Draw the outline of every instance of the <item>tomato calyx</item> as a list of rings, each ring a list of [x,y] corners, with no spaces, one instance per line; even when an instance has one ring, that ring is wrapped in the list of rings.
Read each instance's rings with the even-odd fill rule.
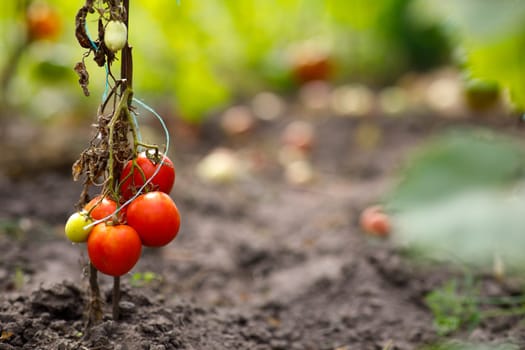
[[[165,156],[156,148],[155,149],[146,151],[141,154],[143,154],[156,166],[160,164],[163,160]]]

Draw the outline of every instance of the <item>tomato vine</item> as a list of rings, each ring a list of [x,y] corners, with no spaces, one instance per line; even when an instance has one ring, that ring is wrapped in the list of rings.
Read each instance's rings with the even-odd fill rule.
[[[75,70],[79,76],[79,83],[85,95],[89,95],[89,75],[84,60],[92,54],[95,62],[106,70],[106,90],[97,112],[96,131],[87,148],[82,152],[72,168],[74,181],[83,180],[83,186],[77,206],[78,211],[69,218],[66,227],[66,235],[72,242],[79,243],[86,242],[90,261],[89,270],[90,298],[87,315],[87,329],[102,319],[103,312],[97,275],[99,271],[114,277],[112,304],[113,320],[119,320],[120,277],[130,271],[138,261],[143,247],[160,247],[170,243],[177,236],[180,225],[180,214],[174,202],[168,195],[175,181],[175,169],[172,162],[166,155],[159,152],[159,145],[143,143],[136,119],[135,102],[157,117],[165,131],[166,141],[164,154],[169,150],[169,133],[161,117],[151,108],[133,97],[132,81],[133,73],[132,52],[127,40],[129,0],[86,0],[76,15],[76,36],[80,46],[86,49],[80,62],[76,63]],[[89,15],[98,16],[98,36],[93,40],[89,34],[86,25]],[[120,50],[120,78],[116,78],[112,71],[113,64],[118,61],[115,55]],[[90,201],[91,187],[100,187],[99,195]]]
[[[73,164],[73,177],[76,181],[83,177],[83,187],[77,207],[81,211],[89,200],[89,189],[93,186],[102,187],[100,201],[105,197],[109,197],[119,204],[119,176],[125,163],[136,156],[138,143],[136,126],[132,118],[132,58],[131,49],[127,42],[127,31],[125,37],[120,39],[121,43],[114,47],[108,48],[105,39],[108,23],[116,22],[127,29],[128,24],[129,0],[86,0],[84,5],[78,11],[76,17],[75,35],[81,47],[87,49],[83,56],[82,61],[76,64],[75,69],[79,76],[79,83],[85,95],[88,96],[89,75],[84,60],[92,54],[95,61],[99,66],[106,68],[107,76],[107,83],[110,88],[99,108],[97,114],[96,133],[89,145],[80,155],[79,159]],[[91,300],[88,306],[87,328],[102,319],[102,305],[97,277],[97,269],[90,263],[89,276]],[[115,276],[113,291],[113,316],[115,320],[119,318],[120,276]],[[98,15],[98,30],[97,37],[94,41],[89,34],[86,26],[88,15]],[[115,78],[111,67],[116,60],[115,50],[117,46],[122,49],[120,79]],[[113,220],[117,220],[115,211]]]

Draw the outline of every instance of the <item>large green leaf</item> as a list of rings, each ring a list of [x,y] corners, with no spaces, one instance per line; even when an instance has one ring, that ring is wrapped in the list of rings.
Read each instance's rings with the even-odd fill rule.
[[[456,340],[449,343],[445,343],[443,344],[424,347],[422,350],[518,350],[519,348],[517,345],[496,343],[498,344],[471,344],[464,342],[460,342]]]
[[[395,228],[394,241],[400,246],[409,248],[423,256],[467,266],[478,266],[489,269],[496,263],[502,262],[507,270],[518,270],[522,272],[525,268],[525,256],[524,252],[525,242],[525,192],[516,193],[485,189],[476,191],[461,192],[453,196],[419,206],[395,215]]]
[[[507,186],[523,178],[525,171],[525,152],[520,144],[512,140],[484,129],[464,129],[450,131],[436,137],[417,151],[402,170],[399,176],[399,184],[387,195],[387,203],[394,210],[405,210],[448,197],[461,191],[483,188]]]
[[[395,228],[393,238],[397,245],[411,249],[425,256],[453,262],[490,268],[495,261],[502,261],[508,268],[524,270],[525,266],[525,255],[522,250],[525,245],[525,189],[524,183],[525,155],[520,144],[512,140],[485,130],[453,131],[438,137],[422,148],[400,175],[401,180],[387,197],[386,205],[392,211]]]

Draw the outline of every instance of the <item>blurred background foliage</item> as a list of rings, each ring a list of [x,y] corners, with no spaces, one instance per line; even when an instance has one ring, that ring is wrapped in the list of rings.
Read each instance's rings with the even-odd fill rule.
[[[361,82],[376,87],[394,84],[407,73],[427,70],[451,63],[463,69],[466,80],[481,79],[487,88],[497,84],[509,90],[517,109],[523,110],[525,106],[524,64],[521,55],[525,40],[525,3],[517,0],[492,1],[488,0],[377,0],[372,2],[365,0],[255,0],[247,2],[228,0],[218,2],[209,0],[191,1],[157,0],[153,1],[131,1],[130,43],[135,47],[135,88],[138,96],[162,105],[183,119],[197,123],[211,112],[262,90],[291,93],[303,82],[313,80],[328,80],[334,83]],[[86,110],[95,103],[82,97],[74,87],[77,79],[71,68],[81,57],[82,51],[74,39],[74,16],[82,1],[36,0],[3,1],[0,5],[0,39],[3,100],[36,116],[46,117],[72,110]],[[27,8],[46,8],[32,4],[51,6],[56,27],[52,35],[37,35],[28,45]],[[89,66],[93,95],[100,96],[104,88],[104,71],[93,64]],[[96,22],[94,16],[88,26],[95,34]]]
[[[192,1],[157,0],[153,1],[131,1],[130,43],[134,46],[135,72],[135,88],[137,96],[162,105],[186,120],[197,122],[214,110],[262,90],[290,93],[304,81],[320,79],[336,82],[360,81],[375,86],[392,84],[408,71],[429,69],[447,62],[451,46],[442,24],[430,16],[422,17],[416,0],[338,0],[316,1],[312,0]],[[33,4],[44,3],[52,6],[58,26],[55,34],[33,40],[27,46],[26,9],[30,1],[3,1],[0,5],[0,49],[4,53],[0,58],[0,67],[12,77],[5,95],[10,104],[24,109],[31,115],[46,117],[74,109],[88,111],[97,99],[85,99],[76,87],[76,77],[71,67],[81,58],[82,51],[74,39],[74,17],[82,1],[34,0]],[[90,63],[92,96],[100,96],[104,88],[104,70]],[[89,25],[92,33],[96,32],[95,17]],[[16,66],[9,60],[14,56],[18,61]]]
[[[494,81],[508,89],[516,108],[523,112],[525,105],[525,64],[522,57],[525,46],[525,2],[517,0],[503,0],[499,1],[483,0],[448,0],[438,1],[420,0],[422,11],[421,13],[440,21],[449,28],[451,40],[457,44],[458,49],[455,56],[456,62],[463,67],[467,76],[477,78]]]
[[[525,154],[522,144],[514,139],[486,129],[458,129],[438,135],[412,155],[404,168],[400,171],[399,182],[385,198],[386,205],[394,215],[396,230],[394,241],[400,246],[406,248],[420,256],[453,263],[465,268],[472,267],[494,272],[497,276],[517,272],[522,274],[525,261],[522,248],[524,243],[525,219],[522,214],[525,210]]]

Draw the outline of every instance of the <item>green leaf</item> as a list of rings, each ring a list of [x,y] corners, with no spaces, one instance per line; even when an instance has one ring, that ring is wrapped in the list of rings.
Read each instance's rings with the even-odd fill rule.
[[[385,204],[393,213],[394,229],[393,239],[396,244],[427,257],[463,265],[473,265],[489,269],[501,261],[508,271],[522,271],[525,266],[525,255],[522,250],[525,245],[525,191],[523,173],[525,157],[522,148],[516,142],[486,131],[455,131],[437,138],[423,149],[412,161],[401,175],[402,179],[389,195]]]
[[[510,185],[523,178],[525,173],[525,152],[519,144],[513,140],[484,129],[453,130],[437,136],[413,155],[399,175],[400,180],[396,187],[389,193],[386,200],[389,207],[397,211],[414,208],[425,203],[430,203],[456,194],[461,191]]]
[[[455,341],[453,342],[449,342],[442,344],[425,347],[424,346],[423,350],[517,350],[521,348],[517,346],[510,344],[494,344],[490,345],[478,344],[471,344],[463,342]]]
[[[525,210],[525,191],[508,192],[486,189],[466,192],[462,191],[455,195],[433,202],[424,204],[396,214],[394,218],[395,226],[394,240],[397,245],[405,247],[427,257],[461,265],[478,266],[486,269],[490,269],[500,260],[507,271],[522,271],[525,267],[525,256],[522,251],[525,244],[525,218],[523,214]]]

